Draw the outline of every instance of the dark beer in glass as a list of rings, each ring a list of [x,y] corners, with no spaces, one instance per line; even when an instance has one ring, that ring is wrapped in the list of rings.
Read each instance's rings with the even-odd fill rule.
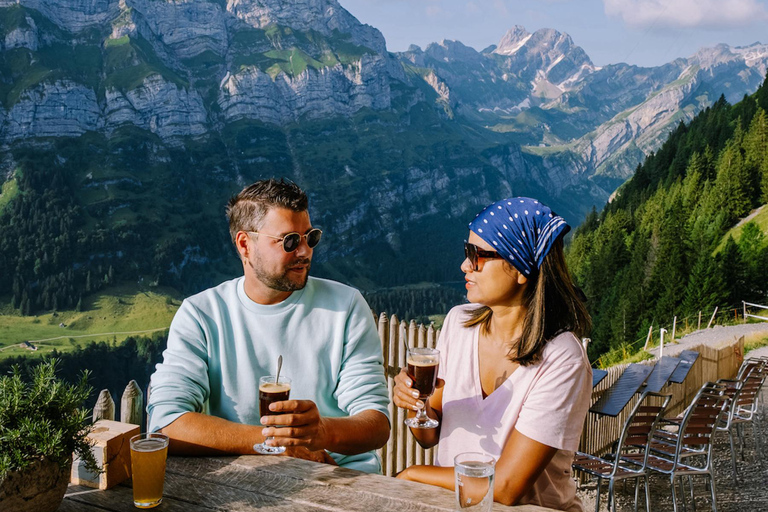
[[[408,349],[407,360],[407,373],[412,382],[412,387],[420,393],[419,399],[425,403],[424,407],[419,409],[415,417],[406,419],[405,424],[412,428],[436,428],[439,424],[436,420],[428,417],[426,413],[426,400],[434,393],[437,377],[439,365],[439,351],[431,348],[420,347]]]
[[[259,388],[259,396],[260,416],[268,416],[282,414],[270,410],[269,405],[275,402],[285,401],[289,399],[291,387],[291,379],[281,376],[277,382],[274,376],[265,376],[260,379]],[[266,441],[273,438],[267,437],[264,443],[254,444],[254,449],[257,453],[264,454],[279,454],[284,452],[286,448],[281,446],[275,447],[267,445]]]

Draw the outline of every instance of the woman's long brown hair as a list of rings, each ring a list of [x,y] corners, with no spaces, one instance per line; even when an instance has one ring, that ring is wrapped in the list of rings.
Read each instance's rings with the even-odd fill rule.
[[[587,335],[591,329],[591,318],[582,299],[573,282],[565,261],[562,237],[554,243],[548,255],[544,259],[537,276],[529,278],[524,300],[527,310],[523,323],[523,330],[520,340],[510,340],[512,344],[508,356],[510,360],[524,366],[528,366],[537,362],[546,343],[560,333],[570,331],[580,338]],[[480,306],[470,312],[470,318],[465,321],[464,326],[469,327],[481,324],[484,333],[489,332],[493,312],[489,306]]]

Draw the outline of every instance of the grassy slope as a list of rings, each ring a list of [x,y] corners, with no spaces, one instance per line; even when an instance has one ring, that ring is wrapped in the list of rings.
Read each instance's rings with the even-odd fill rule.
[[[167,328],[180,303],[175,293],[170,290],[143,287],[135,285],[124,285],[84,298],[83,312],[61,311],[55,316],[51,313],[28,317],[19,316],[6,311],[0,314],[0,359],[15,355],[39,354],[49,352],[55,348],[60,351],[70,351],[91,341],[102,341],[116,338],[119,343],[129,335],[109,334],[104,333],[129,332]],[[39,352],[33,352],[15,345],[27,340],[41,340],[50,338],[59,338],[54,340],[33,343],[39,348]],[[59,327],[62,322],[66,327]]]
[[[768,236],[768,208],[764,205],[763,205],[754,217],[749,220],[755,222],[765,235]],[[739,241],[744,226],[747,222],[741,221],[734,226],[723,236],[722,240],[716,250],[715,253],[719,252],[724,246],[729,236],[732,236],[735,241]]]

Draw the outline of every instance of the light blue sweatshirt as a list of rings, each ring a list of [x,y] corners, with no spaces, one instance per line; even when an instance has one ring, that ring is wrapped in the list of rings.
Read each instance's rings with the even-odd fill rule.
[[[149,431],[158,431],[188,411],[202,412],[242,424],[260,425],[258,393],[259,377],[275,373],[278,356],[283,355],[282,375],[292,379],[291,399],[307,399],[316,402],[321,416],[332,417],[350,416],[369,409],[379,411],[388,417],[388,394],[383,369],[382,349],[371,312],[361,294],[353,288],[332,281],[310,277],[305,288],[294,292],[283,302],[273,305],[258,305],[245,294],[243,277],[226,282],[186,299],[172,321],[166,350],[151,379],[151,391],[147,408],[150,419]],[[380,462],[374,452],[348,456],[329,452],[339,465],[368,472],[380,472]]]

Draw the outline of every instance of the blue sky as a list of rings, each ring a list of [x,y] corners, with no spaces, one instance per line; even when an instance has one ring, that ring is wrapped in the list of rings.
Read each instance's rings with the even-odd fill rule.
[[[480,50],[499,41],[506,31],[515,25],[522,25],[530,32],[543,28],[551,28],[570,34],[576,44],[584,49],[596,65],[624,62],[644,66],[660,65],[676,58],[690,56],[701,47],[724,43],[734,46],[744,46],[758,41],[768,44],[768,0],[368,0],[339,0],[341,5],[362,21],[383,31],[389,51],[403,51],[412,43],[422,47],[443,39],[454,39]]]

